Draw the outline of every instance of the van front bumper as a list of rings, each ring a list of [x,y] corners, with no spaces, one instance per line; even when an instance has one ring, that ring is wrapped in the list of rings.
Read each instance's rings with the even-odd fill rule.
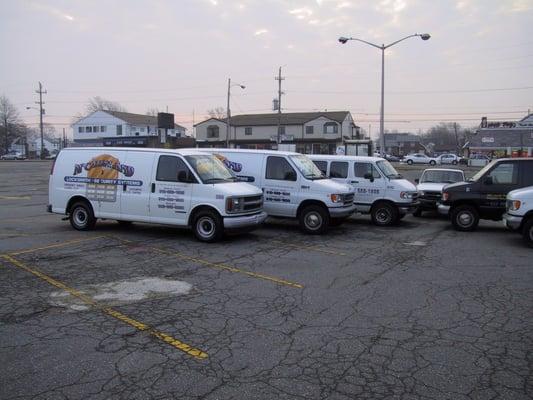
[[[418,207],[421,204],[417,201],[418,202],[406,203],[396,203],[398,209],[401,214],[410,214],[414,212]]]
[[[450,206],[442,204],[443,203],[437,203],[437,209],[439,214],[447,216],[449,214]]]
[[[263,223],[267,217],[267,212],[262,211],[256,214],[250,215],[230,217],[224,217],[223,220],[225,229],[232,230],[256,227]]]
[[[356,210],[356,206],[357,205],[353,204],[352,205],[344,207],[332,207],[328,208],[329,212],[331,218],[343,218],[348,217],[353,214]]]
[[[514,230],[515,230],[519,229],[522,223],[523,217],[519,216],[515,216],[507,213],[504,213],[502,217],[504,225],[508,228]]]

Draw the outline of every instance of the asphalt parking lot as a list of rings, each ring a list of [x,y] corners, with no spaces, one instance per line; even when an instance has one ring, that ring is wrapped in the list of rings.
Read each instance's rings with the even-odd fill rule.
[[[302,235],[295,223],[275,220],[254,232],[209,245],[198,243],[189,231],[143,223],[124,228],[113,221],[99,221],[94,232],[76,232],[59,216],[46,213],[49,162],[0,162],[0,398],[5,399],[443,399],[532,399],[533,395],[533,252],[522,244],[520,236],[506,230],[501,223],[482,221],[476,233],[455,232],[447,220],[434,216],[404,218],[397,228],[376,228],[366,216],[357,216],[322,237]]]

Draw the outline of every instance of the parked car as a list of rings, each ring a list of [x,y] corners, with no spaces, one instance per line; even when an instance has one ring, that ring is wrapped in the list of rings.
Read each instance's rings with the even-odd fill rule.
[[[454,154],[443,154],[436,157],[436,159],[438,164],[448,164],[457,165],[460,161],[460,157]]]
[[[402,177],[389,162],[379,157],[347,156],[308,155],[320,170],[330,178],[338,182],[350,184],[355,189],[355,202],[358,212],[365,214],[370,214],[374,225],[385,226],[396,224],[403,216],[417,209],[417,194],[416,187],[410,182]]]
[[[400,160],[400,158],[399,157],[394,155],[386,154],[384,158],[388,161],[391,162],[399,162]]]
[[[468,181],[448,185],[443,188],[442,200],[438,207],[440,213],[450,215],[451,221],[455,229],[461,231],[472,231],[476,229],[480,219],[500,220],[506,209],[506,196],[510,191],[533,185],[533,158],[508,158],[494,161],[484,167]]]
[[[49,212],[67,215],[73,228],[77,230],[89,230],[94,228],[97,218],[117,220],[121,224],[137,221],[187,227],[191,227],[197,239],[204,242],[216,242],[226,231],[250,230],[260,225],[267,217],[263,209],[263,192],[253,185],[238,181],[229,169],[213,155],[191,150],[149,149],[97,147],[62,149],[53,165],[49,181]]]
[[[2,160],[22,160],[26,159],[26,157],[20,153],[9,153],[2,155],[0,158]]]
[[[405,162],[410,165],[415,164],[423,164],[436,165],[437,163],[437,159],[435,158],[430,157],[424,154],[414,153],[416,154],[410,154],[404,157],[404,162]]]
[[[417,185],[419,205],[413,214],[413,215],[417,217],[421,216],[423,211],[437,210],[437,203],[441,200],[442,190],[448,184],[465,181],[465,176],[463,171],[458,169],[435,169],[434,168],[424,170],[420,178],[415,180]]]
[[[510,191],[507,196],[506,207],[506,212],[503,216],[504,223],[508,228],[522,233],[524,241],[531,247],[533,247],[533,186]]]
[[[241,180],[256,186],[264,192],[264,208],[269,216],[298,219],[302,231],[311,234],[324,234],[330,226],[337,225],[356,211],[354,203],[354,189],[348,185],[339,183],[327,178],[306,155],[293,152],[266,150],[252,150],[224,148],[201,149],[213,154],[223,161],[236,175]]]

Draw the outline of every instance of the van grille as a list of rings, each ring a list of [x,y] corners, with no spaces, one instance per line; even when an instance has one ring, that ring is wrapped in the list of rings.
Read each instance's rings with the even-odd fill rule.
[[[259,210],[262,208],[263,202],[263,198],[262,194],[257,196],[247,196],[243,197],[244,204],[243,206],[243,210],[246,211],[252,211]]]
[[[424,195],[420,197],[426,200],[439,201],[441,198],[441,192],[439,191],[424,191]]]

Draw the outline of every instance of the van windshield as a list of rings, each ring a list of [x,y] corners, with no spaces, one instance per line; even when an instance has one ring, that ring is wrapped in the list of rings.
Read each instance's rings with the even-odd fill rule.
[[[203,183],[213,183],[232,182],[237,180],[233,174],[217,157],[210,155],[190,155],[184,157],[199,176]]]
[[[474,181],[476,182],[495,164],[489,163],[488,164],[475,174],[472,178],[468,179],[468,181]]]
[[[401,179],[402,177],[395,169],[390,163],[390,162],[385,160],[381,160],[376,162],[376,164],[378,167],[387,178],[392,179]]]
[[[307,179],[312,180],[321,179],[325,179],[326,177],[310,159],[304,155],[294,155],[289,157],[294,163],[302,175]]]
[[[439,170],[425,170],[420,180],[420,183],[454,183],[463,181],[464,179],[463,173],[461,171]]]

